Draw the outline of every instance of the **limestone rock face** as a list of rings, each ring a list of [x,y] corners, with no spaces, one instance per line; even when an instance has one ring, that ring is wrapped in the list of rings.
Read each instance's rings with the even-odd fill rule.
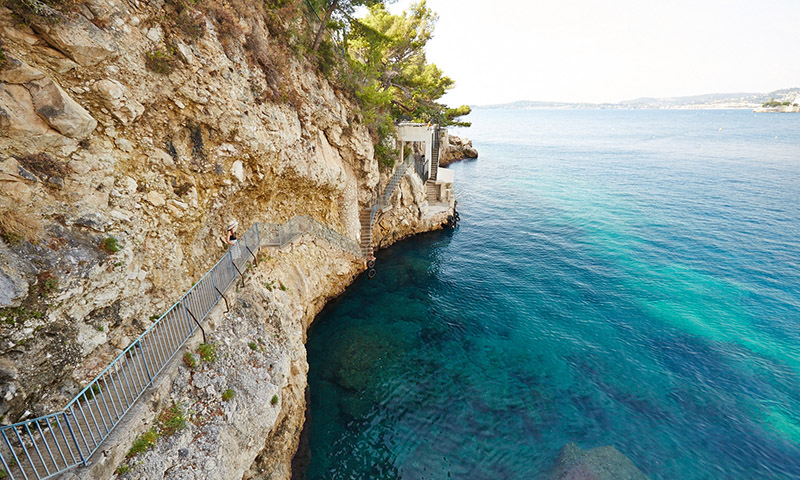
[[[477,158],[478,154],[477,150],[473,148],[471,140],[448,134],[442,136],[441,142],[440,165],[444,167],[455,161]]]
[[[174,1],[85,0],[64,23],[19,27],[7,14],[0,15],[5,54],[12,60],[0,73],[0,215],[43,233],[34,242],[19,236],[0,236],[0,318],[22,305],[26,314],[0,324],[0,415],[8,421],[57,411],[214,265],[224,250],[220,238],[228,218],[238,218],[242,233],[256,222],[283,223],[298,215],[307,216],[354,243],[360,235],[359,215],[391,175],[378,167],[369,130],[359,122],[359,109],[347,95],[320,75],[314,65],[277,49],[268,51],[283,71],[270,77],[254,59],[245,35],[224,39],[218,20],[198,9],[207,27],[201,38],[187,39],[170,24]],[[242,295],[229,315],[214,314],[204,326],[227,359],[192,373],[177,364],[170,368],[157,395],[141,402],[117,437],[106,442],[88,469],[76,469],[70,474],[82,478],[110,478],[136,435],[151,425],[164,402],[175,401],[192,407],[204,418],[184,433],[163,441],[130,475],[146,478],[288,478],[305,408],[305,330],[327,300],[341,292],[364,266],[345,248],[305,235],[280,251],[264,251],[259,266],[250,269]],[[447,208],[433,212],[426,204],[423,185],[409,176],[397,190],[376,234],[378,246],[442,224]],[[145,53],[166,43],[177,46],[174,69],[168,74],[153,73],[145,64]],[[263,33],[267,50],[283,39],[271,37],[263,19],[249,18],[240,26]],[[223,404],[219,395],[229,386],[237,390],[233,401]],[[152,28],[161,33],[159,45],[146,35]],[[250,340],[260,345],[257,353],[247,346]],[[282,283],[286,290],[265,287]]]
[[[0,244],[0,308],[7,307],[14,307],[18,306],[28,293],[29,285],[25,277],[26,271],[25,267],[15,256],[11,255],[7,248],[4,244]]]
[[[44,73],[30,66],[24,62],[14,58],[8,58],[7,63],[0,71],[0,82],[3,82],[13,84],[24,84],[31,81],[41,79],[45,77]]]
[[[82,107],[76,102],[53,81],[47,77],[27,83],[35,111],[40,116],[52,127],[57,130],[63,135],[77,139],[85,139],[97,126],[97,121]]]
[[[27,88],[21,85],[0,83],[0,150],[9,153],[23,153],[45,151],[57,151],[63,154],[67,154],[77,149],[77,141],[62,135],[53,129],[36,113],[32,98]]]
[[[140,117],[144,111],[144,106],[136,100],[129,98],[130,95],[126,87],[117,81],[109,79],[104,79],[95,83],[93,87],[101,97],[103,103],[122,124],[127,125],[131,123]]]
[[[117,47],[112,37],[96,26],[83,16],[76,14],[55,23],[44,21],[35,23],[33,27],[48,43],[83,66],[93,66],[117,53]]]

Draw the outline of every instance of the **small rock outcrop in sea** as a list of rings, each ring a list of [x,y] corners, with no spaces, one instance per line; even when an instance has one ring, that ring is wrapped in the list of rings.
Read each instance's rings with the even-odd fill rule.
[[[547,480],[648,480],[647,476],[636,467],[633,462],[613,446],[606,446],[585,450],[573,443],[568,443],[562,449],[549,475]]]
[[[442,135],[441,143],[440,166],[446,166],[454,162],[466,159],[473,159],[478,157],[478,152],[472,145],[471,140],[448,134]]]

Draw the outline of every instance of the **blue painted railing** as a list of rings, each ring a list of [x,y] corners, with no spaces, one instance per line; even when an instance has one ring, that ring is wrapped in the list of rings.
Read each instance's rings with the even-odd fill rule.
[[[2,466],[0,478],[19,479],[46,479],[80,465],[87,465],[89,459],[122,420],[124,416],[196,330],[227,289],[245,269],[249,260],[255,258],[261,243],[258,224],[254,224],[232,248],[195,284],[150,327],[135,340],[104,370],[59,412],[6,426],[0,427],[0,462]]]

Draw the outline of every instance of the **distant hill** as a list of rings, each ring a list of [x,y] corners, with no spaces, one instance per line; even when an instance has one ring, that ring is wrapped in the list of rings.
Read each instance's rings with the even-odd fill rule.
[[[516,101],[511,103],[475,106],[472,108],[481,109],[721,109],[726,108],[737,109],[753,109],[761,107],[763,103],[773,100],[800,102],[800,88],[789,88],[766,93],[717,93],[679,97],[669,97],[657,98],[645,97],[613,103],[577,103],[534,101]]]

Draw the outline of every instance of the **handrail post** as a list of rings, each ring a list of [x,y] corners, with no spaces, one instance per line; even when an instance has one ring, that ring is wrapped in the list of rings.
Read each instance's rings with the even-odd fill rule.
[[[184,308],[186,311],[195,322],[201,330],[203,338],[203,343],[207,343],[206,338],[206,334],[204,329],[200,323],[185,303],[182,300],[181,304]]]
[[[220,297],[224,299],[226,307],[226,312],[224,313],[228,313],[230,310],[228,299],[225,296],[223,292],[219,290],[215,281],[213,274],[211,276],[212,285],[213,287]]]
[[[226,307],[226,312],[224,313],[228,313],[230,310],[229,303],[227,299],[223,293],[218,289],[216,285],[214,285],[215,290],[217,291],[220,296],[224,299]]]
[[[232,259],[232,264],[235,269],[239,274],[242,278],[242,282],[244,283],[244,276],[240,270],[239,269],[237,265],[236,267],[235,261],[234,263]]]

